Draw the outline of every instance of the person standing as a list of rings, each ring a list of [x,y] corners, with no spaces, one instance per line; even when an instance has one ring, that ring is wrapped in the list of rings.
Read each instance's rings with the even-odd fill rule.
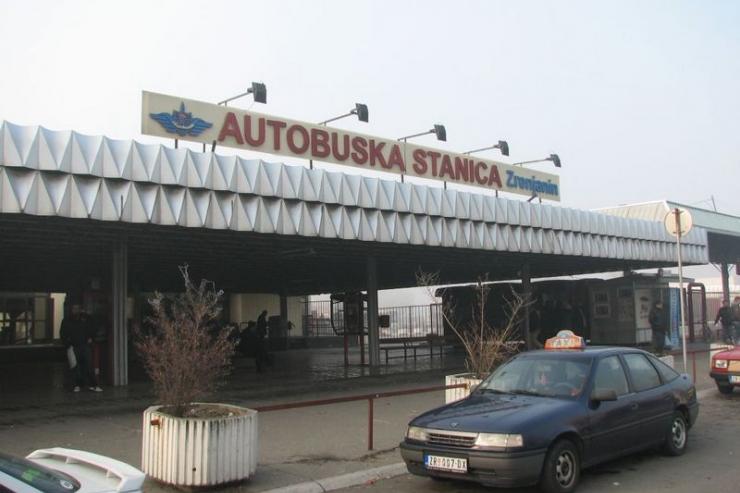
[[[659,300],[654,303],[648,315],[650,325],[652,332],[652,336],[653,346],[656,354],[662,354],[665,347],[665,340],[667,327],[665,314],[663,308],[663,303]]]
[[[715,325],[719,322],[721,322],[725,342],[727,343],[734,344],[735,337],[733,324],[734,320],[732,310],[727,300],[723,300],[721,308],[719,309],[715,319]]]
[[[75,385],[73,391],[78,392],[86,383],[91,391],[98,392],[102,391],[98,384],[96,376],[93,369],[92,360],[92,347],[94,332],[92,325],[88,316],[82,310],[80,303],[74,303],[71,307],[69,316],[63,319],[60,330],[60,336],[66,348],[72,347],[77,363],[74,369],[74,375]]]
[[[267,334],[267,310],[263,310],[259,316],[256,323],[256,331],[257,339],[256,337],[255,360],[258,374],[262,372],[268,361],[268,357],[266,344],[267,344],[266,338]]]

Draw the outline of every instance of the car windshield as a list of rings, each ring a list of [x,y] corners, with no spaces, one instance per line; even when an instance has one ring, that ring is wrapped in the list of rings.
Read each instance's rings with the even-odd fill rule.
[[[516,358],[501,366],[477,388],[481,392],[485,392],[530,395],[565,398],[576,398],[583,392],[591,367],[591,359],[580,357],[565,357],[561,355],[556,356],[544,354]]]
[[[80,483],[70,476],[62,472],[50,469],[28,460],[0,453],[0,471],[44,493],[72,493],[80,489]]]

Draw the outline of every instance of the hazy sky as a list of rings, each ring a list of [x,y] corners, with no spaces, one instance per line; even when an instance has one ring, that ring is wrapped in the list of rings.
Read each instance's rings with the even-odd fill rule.
[[[590,208],[665,198],[706,207],[712,194],[720,211],[740,214],[737,189],[740,182],[740,1],[616,1],[612,2],[458,1],[172,1],[0,1],[0,45],[4,47],[0,83],[0,119],[114,137],[166,142],[139,134],[142,89],[216,102],[244,90],[253,79],[266,82],[269,102],[253,109],[306,121],[318,121],[349,110],[358,101],[370,108],[370,124],[345,119],[336,126],[390,138],[421,131],[438,122],[447,126],[448,142],[438,146],[460,152],[506,139],[511,147],[511,161],[539,158],[557,151],[563,161],[561,180],[562,205]],[[417,140],[419,144],[438,145],[431,136]],[[249,108],[252,99],[244,99],[236,105]],[[540,169],[553,171],[547,162]]]
[[[462,151],[507,139],[515,161],[559,153],[564,164],[561,173],[563,205],[591,208],[663,198],[697,204],[714,195],[719,209],[740,214],[736,196],[740,176],[740,3],[731,1],[599,2],[389,1],[135,2],[3,1],[0,22],[3,68],[0,80],[0,119],[123,138],[140,138],[140,91],[150,90],[214,102],[242,91],[253,80],[262,80],[268,85],[268,104],[254,109],[313,122],[349,110],[356,101],[369,104],[370,124],[347,120],[336,125],[389,138],[424,130],[439,121],[448,127],[447,149]],[[437,145],[432,136],[418,140],[420,144]],[[238,104],[245,108],[252,104],[247,98]]]

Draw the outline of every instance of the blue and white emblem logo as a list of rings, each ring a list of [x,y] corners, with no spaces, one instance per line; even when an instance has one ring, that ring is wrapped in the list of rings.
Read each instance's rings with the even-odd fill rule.
[[[186,111],[184,103],[181,101],[180,109],[171,111],[173,113],[150,113],[150,117],[156,121],[169,133],[175,133],[181,136],[197,136],[207,129],[212,127],[212,123],[199,118],[193,118],[192,113]]]

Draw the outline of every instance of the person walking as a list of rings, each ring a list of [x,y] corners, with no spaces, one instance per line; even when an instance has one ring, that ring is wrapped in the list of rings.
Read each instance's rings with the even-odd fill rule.
[[[656,354],[662,354],[665,347],[665,340],[667,327],[665,314],[662,301],[659,300],[654,303],[648,315],[650,325],[652,332],[652,337],[653,347]]]
[[[734,328],[733,324],[734,320],[732,310],[727,300],[723,300],[722,305],[718,311],[715,320],[715,326],[720,321],[723,331],[724,341],[729,344],[734,344],[735,339]]]
[[[78,392],[86,383],[91,391],[102,392],[93,369],[92,360],[92,347],[94,332],[90,319],[82,310],[81,304],[74,302],[70,309],[70,315],[63,319],[60,330],[60,336],[63,343],[67,348],[71,347],[74,353],[77,364],[73,370],[75,379],[73,392]]]

